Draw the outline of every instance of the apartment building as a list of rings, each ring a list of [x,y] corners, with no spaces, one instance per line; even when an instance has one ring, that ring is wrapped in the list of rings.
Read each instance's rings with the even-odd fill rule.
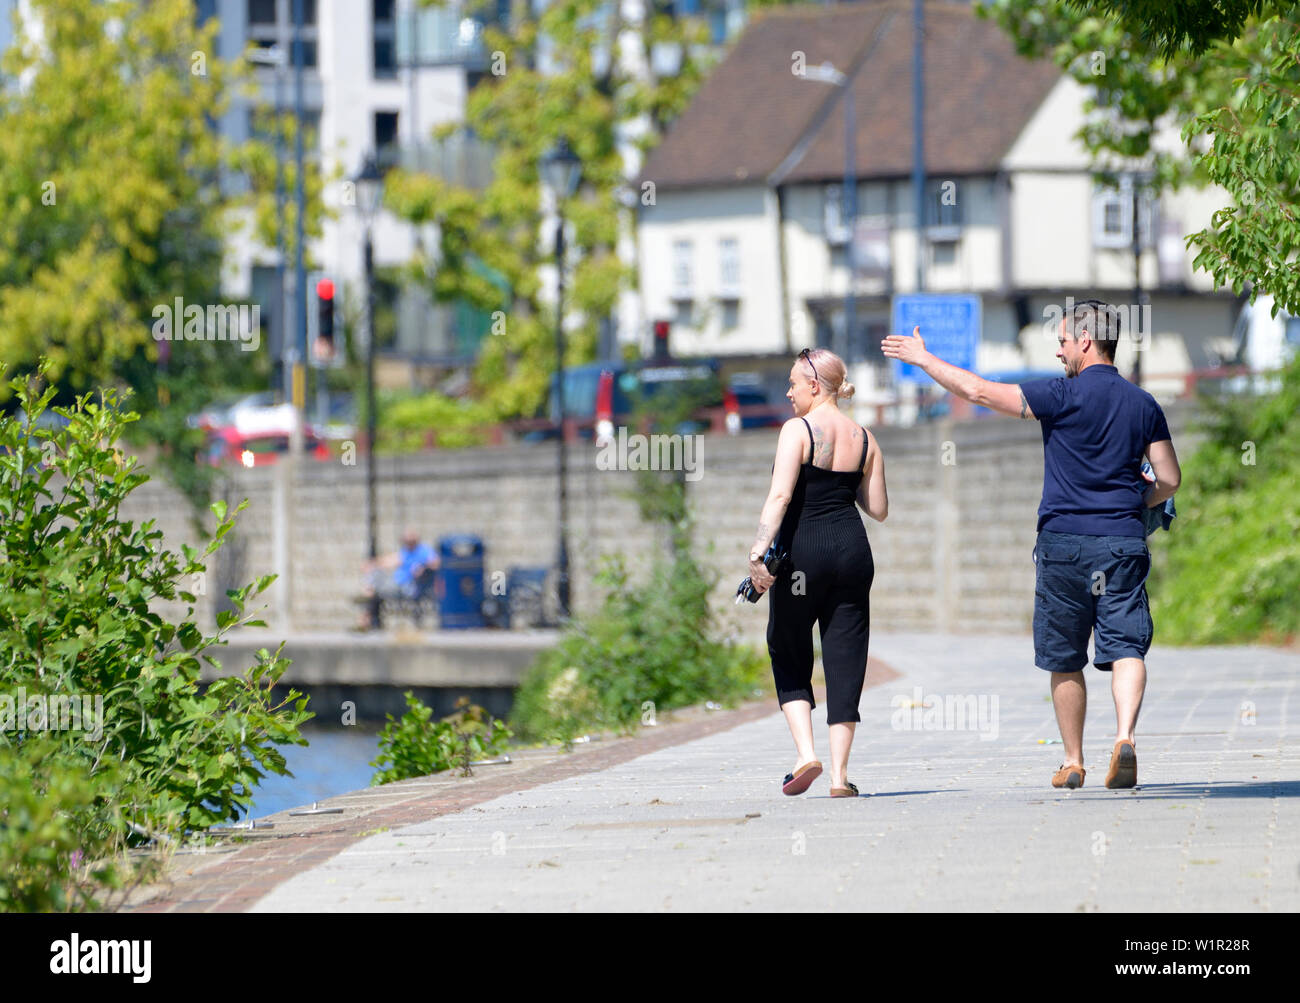
[[[332,181],[323,198],[330,213],[320,239],[308,245],[316,267],[308,281],[318,273],[334,279],[342,307],[354,316],[364,291],[363,222],[342,183],[358,174],[367,156],[374,155],[382,165],[416,167],[469,185],[486,184],[491,168],[490,150],[463,140],[434,144],[434,127],[463,118],[467,92],[489,68],[482,30],[506,14],[506,0],[456,0],[440,7],[425,7],[409,0],[196,0],[196,17],[219,20],[218,57],[238,60],[252,46],[256,94],[235,100],[219,127],[234,141],[261,134],[262,112],[278,108],[292,114],[296,106],[295,38],[302,42],[305,153]],[[413,362],[443,362],[473,354],[475,338],[484,335],[487,321],[450,305],[434,305],[420,283],[378,283],[379,338],[385,355]],[[263,304],[263,315],[271,318],[270,351],[278,359],[283,329],[280,294],[282,280],[280,251],[235,237],[231,242],[223,285],[234,295],[245,295]],[[432,239],[381,210],[374,226],[375,266],[380,270],[409,261],[419,241]],[[293,261],[283,262],[285,301],[292,312]],[[295,22],[295,3],[301,2],[301,25]],[[283,157],[293,158],[292,144],[287,144]]]

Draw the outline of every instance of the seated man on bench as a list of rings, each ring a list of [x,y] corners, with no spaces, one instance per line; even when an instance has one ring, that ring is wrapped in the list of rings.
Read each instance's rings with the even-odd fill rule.
[[[433,547],[421,541],[415,529],[407,528],[403,534],[401,550],[366,562],[364,567],[366,582],[361,601],[365,603],[367,608],[363,616],[362,629],[371,629],[382,626],[382,618],[379,614],[380,607],[386,604],[408,606],[418,626],[420,605],[431,598],[439,564],[439,559]],[[382,580],[387,572],[388,582]]]

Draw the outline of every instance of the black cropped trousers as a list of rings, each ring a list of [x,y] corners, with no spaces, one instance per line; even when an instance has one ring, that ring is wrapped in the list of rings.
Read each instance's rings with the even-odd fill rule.
[[[811,683],[814,657],[812,633],[814,622],[819,626],[827,694],[827,723],[860,722],[858,707],[864,682],[868,654],[870,617],[869,594],[874,578],[874,565],[870,546],[859,518],[854,514],[851,521],[839,520],[826,524],[811,522],[800,524],[790,547],[793,569],[774,582],[767,592],[769,599],[767,638],[779,704],[805,699],[815,708]]]

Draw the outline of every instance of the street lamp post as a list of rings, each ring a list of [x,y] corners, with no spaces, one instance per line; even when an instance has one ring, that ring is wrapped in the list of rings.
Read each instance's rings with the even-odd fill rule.
[[[278,295],[278,314],[276,325],[280,343],[280,357],[278,361],[285,401],[293,401],[292,372],[288,326],[288,310],[286,301],[284,223],[285,212],[283,131],[281,125],[281,117],[285,73],[288,62],[285,51],[278,44],[266,49],[251,49],[247,54],[248,61],[259,65],[275,67],[274,102],[274,117],[276,164],[275,179],[276,222],[276,279]]]
[[[564,305],[564,230],[563,203],[576,192],[581,173],[581,162],[563,137],[543,158],[540,165],[543,177],[555,195],[557,220],[554,242],[555,263],[557,274],[557,297],[555,331],[556,360],[557,444],[558,519],[557,587],[558,613],[561,620],[569,618],[571,605],[571,589],[567,542],[567,447],[565,429],[565,377],[563,328]]]
[[[366,379],[367,429],[366,455],[367,533],[368,556],[372,562],[377,558],[377,519],[374,453],[377,423],[376,415],[374,366],[376,341],[374,319],[374,293],[373,224],[382,200],[384,177],[371,154],[366,159],[361,170],[354,179],[358,205],[364,225],[364,263],[367,308]],[[373,627],[379,627],[379,603],[377,592],[371,603],[371,622]]]
[[[916,288],[918,293],[925,292],[927,255],[925,238],[926,212],[925,176],[924,114],[924,48],[925,16],[923,0],[914,0],[913,11],[912,90],[913,118],[913,164],[912,177],[915,201],[916,223]]]
[[[295,141],[295,328],[295,348],[293,354],[292,402],[295,408],[292,453],[301,458],[306,438],[303,434],[306,410],[307,346],[307,305],[305,259],[305,214],[306,208],[303,135],[305,118],[304,109],[304,75],[305,45],[303,40],[304,0],[292,0],[293,33],[292,46],[294,73]]]
[[[1134,330],[1129,333],[1135,349],[1132,373],[1132,382],[1140,388],[1142,381],[1142,352],[1143,346],[1136,326],[1141,322],[1143,291],[1141,269],[1142,243],[1140,221],[1140,194],[1148,179],[1141,173],[1134,173],[1131,177],[1131,224],[1132,250],[1134,262],[1134,306],[1137,308],[1129,313]]]
[[[849,77],[829,63],[823,63],[819,66],[807,68],[803,78],[841,88],[843,93],[845,143],[844,176],[841,203],[841,221],[848,235],[846,258],[848,274],[844,305],[843,343],[839,354],[848,364],[854,351],[854,329],[856,325],[854,234],[857,202],[856,153],[856,121],[852,88]]]

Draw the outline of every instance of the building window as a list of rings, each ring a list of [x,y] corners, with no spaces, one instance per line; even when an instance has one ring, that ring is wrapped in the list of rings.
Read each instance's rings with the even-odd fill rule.
[[[849,242],[849,234],[843,212],[843,186],[838,184],[828,184],[823,187],[823,212],[824,230],[828,243],[833,246],[841,246]]]
[[[248,23],[251,25],[276,24],[276,0],[248,0]]]
[[[931,180],[927,184],[926,215],[926,226],[931,227],[956,229],[964,224],[963,202],[958,193],[958,181],[949,180]]]
[[[1131,247],[1133,204],[1132,178],[1122,177],[1118,189],[1099,187],[1094,191],[1092,205],[1094,246],[1101,248],[1116,248]],[[1139,195],[1139,237],[1142,246],[1150,246],[1154,206],[1149,191],[1144,190]]]
[[[281,25],[278,20],[278,13],[282,8],[285,14],[284,35],[289,44],[288,67],[292,68],[295,64],[296,55],[293,34],[295,0],[283,0],[283,4],[275,0],[248,0],[248,42],[257,47],[268,49],[281,43]],[[303,27],[298,40],[302,48],[303,67],[315,68],[317,64],[317,52],[318,30],[316,26],[316,0],[303,0]]]
[[[724,332],[730,332],[736,330],[740,325],[740,302],[736,299],[730,299],[723,302],[721,312],[721,327]]]
[[[877,369],[887,369],[890,365],[889,360],[884,356],[881,344],[890,332],[889,321],[879,319],[867,319],[864,324],[865,332],[865,338],[859,345],[865,357],[865,361]]]
[[[375,79],[388,79],[395,78],[397,69],[396,56],[396,41],[395,5],[394,0],[373,0],[372,8],[373,52],[373,75]]]
[[[741,270],[739,241],[735,238],[724,238],[719,241],[720,286],[721,296],[726,299],[738,299],[741,282]]]
[[[678,240],[673,242],[672,298],[679,300],[689,300],[693,298],[693,243],[689,240]]]
[[[376,111],[373,118],[374,132],[373,148],[380,163],[391,163],[394,156],[398,130],[398,112]]]

